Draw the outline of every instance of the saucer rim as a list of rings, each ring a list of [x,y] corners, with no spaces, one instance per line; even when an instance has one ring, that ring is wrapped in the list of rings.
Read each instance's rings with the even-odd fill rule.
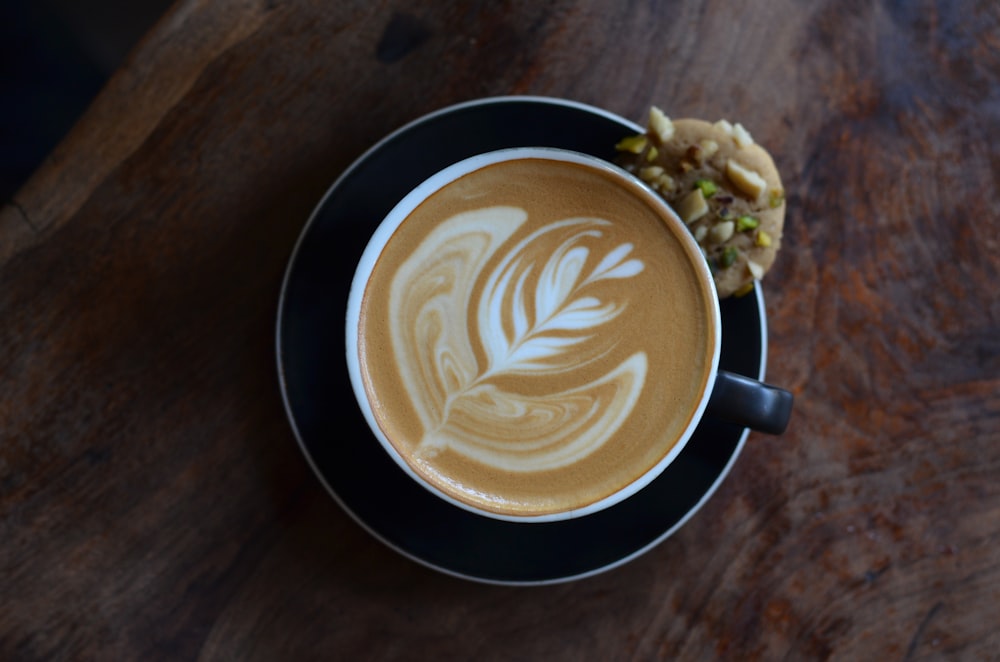
[[[482,584],[508,586],[538,586],[565,583],[605,573],[635,560],[666,540],[691,519],[715,493],[729,474],[746,443],[750,430],[744,427],[730,456],[714,481],[680,519],[649,543],[614,561],[581,573],[535,580],[506,580],[467,574],[429,561],[392,542],[374,529],[347,505],[318,466],[304,440],[292,408],[282,355],[282,330],[289,284],[302,246],[329,199],[354,172],[383,147],[414,128],[443,116],[477,106],[510,103],[535,103],[567,107],[611,120],[638,133],[645,130],[640,125],[602,108],[574,100],[534,95],[507,95],[481,98],[449,105],[413,119],[386,135],[358,156],[331,184],[317,203],[300,231],[286,265],[279,293],[275,340],[277,370],[284,409],[299,448],[316,477],[334,500],[349,517],[371,536],[400,555],[418,564],[446,575]],[[762,288],[759,281],[754,281],[754,291],[760,328],[760,349],[757,379],[765,380],[768,352],[768,340],[766,312]],[[545,526],[545,522],[523,522],[521,526]]]

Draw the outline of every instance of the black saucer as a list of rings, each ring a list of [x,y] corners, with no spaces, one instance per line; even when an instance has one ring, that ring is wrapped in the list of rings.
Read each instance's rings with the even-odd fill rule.
[[[477,581],[511,584],[549,583],[577,578],[610,569],[643,553],[673,533],[707,500],[724,478],[747,438],[747,430],[719,421],[704,420],[683,452],[656,480],[634,496],[606,510],[577,519],[551,523],[512,523],[479,516],[448,504],[411,480],[389,457],[369,431],[355,401],[346,369],[344,339],[346,299],[356,263],[382,217],[412,188],[437,171],[475,153],[516,146],[554,146],[584,152],[611,160],[617,140],[642,130],[639,126],[600,109],[562,100],[532,97],[503,97],[460,104],[426,116],[393,133],[357,160],[330,188],[302,232],[285,275],[277,324],[277,355],[279,376],[288,414],[301,447],[319,477],[337,501],[369,532],[407,557],[438,570]],[[766,361],[766,320],[759,286],[750,295],[722,302],[723,335],[720,368],[762,379]]]

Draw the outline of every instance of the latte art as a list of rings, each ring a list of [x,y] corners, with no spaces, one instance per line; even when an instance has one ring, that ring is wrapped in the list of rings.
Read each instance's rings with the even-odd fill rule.
[[[642,262],[629,256],[634,246],[626,243],[611,247],[594,263],[591,245],[599,247],[610,221],[592,218],[566,219],[545,225],[509,248],[506,243],[527,220],[527,211],[510,206],[472,210],[442,222],[401,266],[391,284],[390,325],[393,349],[400,358],[402,380],[425,430],[414,454],[424,460],[447,448],[498,470],[523,472],[556,469],[581,460],[602,446],[617,430],[635,406],[647,375],[646,354],[640,350],[595,379],[588,370],[577,379],[571,373],[580,371],[582,345],[591,344],[590,354],[604,355],[618,343],[608,326],[628,304],[625,300],[604,301],[591,293],[601,281],[632,278],[644,269]],[[536,394],[503,378],[518,375],[523,382],[541,378],[558,372],[568,388]]]
[[[363,291],[353,299],[349,334],[356,334],[354,383],[371,425],[397,462],[426,485],[462,505],[500,516],[535,518],[585,509],[609,499],[672,459],[702,403],[714,359],[716,299],[701,255],[676,218],[666,223],[662,203],[623,176],[585,165],[544,158],[523,158],[497,162],[467,172],[422,197],[381,234],[370,259],[362,260]]]

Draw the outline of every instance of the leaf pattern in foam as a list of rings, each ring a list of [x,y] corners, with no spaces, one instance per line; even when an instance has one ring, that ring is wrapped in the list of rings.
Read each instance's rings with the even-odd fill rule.
[[[431,457],[444,448],[449,448],[483,464],[512,472],[527,472],[551,470],[574,463],[598,450],[621,426],[641,393],[647,371],[647,356],[638,351],[599,379],[565,391],[539,397],[501,391],[493,384],[479,384],[454,402],[448,420],[441,427],[427,432],[420,450],[426,457]]]
[[[470,387],[477,377],[478,367],[466,326],[462,323],[460,330],[447,320],[466,319],[475,281],[490,258],[525,222],[527,215],[522,209],[510,207],[493,207],[457,215],[443,222],[429,234],[409,258],[402,263],[391,284],[389,308],[389,325],[392,348],[399,360],[401,379],[425,430],[439,427],[442,423],[449,400]]]
[[[575,359],[569,350],[590,338],[595,328],[615,318],[621,311],[621,305],[612,302],[603,303],[595,297],[580,294],[583,288],[601,280],[635,276],[644,269],[641,261],[628,257],[634,247],[630,243],[621,244],[610,251],[586,277],[582,277],[591,249],[579,243],[586,238],[599,238],[603,236],[600,228],[609,222],[599,219],[575,218],[549,224],[520,241],[504,258],[488,279],[478,311],[479,335],[489,360],[488,373],[529,373],[571,366]],[[528,256],[531,245],[549,233],[574,230],[550,255],[542,267],[533,296],[524,291],[530,275],[536,266]],[[529,297],[534,301],[534,315],[530,318],[526,302]],[[512,319],[512,324],[505,324],[504,319]],[[511,292],[511,282],[517,283]]]
[[[601,228],[610,224],[602,219],[575,218],[551,223],[523,238],[506,252],[488,275],[483,275],[486,266],[526,220],[525,211],[505,206],[468,212],[444,221],[426,238],[393,278],[389,312],[393,347],[406,369],[402,370],[403,383],[425,429],[418,454],[430,458],[446,447],[482,462],[514,471],[539,471],[569,464],[595,451],[613,435],[635,405],[646,378],[646,355],[640,351],[595,380],[540,397],[503,391],[494,380],[505,375],[540,376],[574,369],[576,360],[573,349],[622,312],[624,303],[603,301],[583,290],[597,281],[632,277],[644,270],[641,261],[629,257],[634,247],[628,243],[615,246],[586,274],[592,244],[604,236]],[[486,277],[476,312],[477,333],[488,363],[479,367],[466,325],[446,322],[469,319],[476,282]],[[532,244],[555,237],[558,246],[545,257]]]

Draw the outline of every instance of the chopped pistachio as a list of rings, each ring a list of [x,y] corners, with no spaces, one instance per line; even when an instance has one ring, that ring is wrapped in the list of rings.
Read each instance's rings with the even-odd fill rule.
[[[646,136],[641,134],[640,134],[624,138],[615,145],[616,150],[638,154],[646,147],[648,140]]]
[[[760,230],[757,234],[755,244],[760,247],[768,247],[772,245],[772,241],[771,237],[766,231]]]
[[[715,183],[706,179],[697,179],[694,183],[694,187],[701,190],[705,198],[711,198],[718,190],[718,189]]]
[[[780,189],[775,189],[770,192],[769,197],[769,207],[774,208],[780,207],[784,203],[785,199],[784,191]]]
[[[731,211],[728,207],[721,207],[716,213],[717,217],[722,220],[728,220],[732,219],[733,215]]]
[[[679,201],[677,211],[682,220],[687,224],[694,222],[705,215],[709,209],[701,190],[696,188]]]
[[[733,127],[733,137],[738,147],[745,147],[749,145],[753,145],[754,141],[750,133],[740,124],[736,123]]]
[[[728,159],[726,166],[726,172],[728,177],[740,190],[748,195],[753,199],[757,199],[763,193],[767,186],[765,180],[758,173],[742,166],[734,160]]]
[[[723,243],[732,237],[735,227],[735,223],[732,221],[724,221],[713,226],[709,232],[709,239],[715,243]]]
[[[728,268],[734,264],[738,256],[738,250],[733,246],[728,246],[723,252],[719,260],[719,265],[723,268]]]
[[[648,126],[653,135],[657,137],[662,144],[670,140],[674,134],[674,126],[672,122],[659,108],[652,106],[650,109]]]
[[[736,222],[736,230],[740,232],[755,229],[759,226],[759,220],[752,216],[744,215],[738,218]]]
[[[735,297],[741,297],[746,295],[750,293],[754,288],[754,282],[750,281],[738,289],[733,293]]]
[[[655,161],[659,154],[658,150],[656,146],[650,146],[650,147],[646,154],[646,160],[650,162]]]

